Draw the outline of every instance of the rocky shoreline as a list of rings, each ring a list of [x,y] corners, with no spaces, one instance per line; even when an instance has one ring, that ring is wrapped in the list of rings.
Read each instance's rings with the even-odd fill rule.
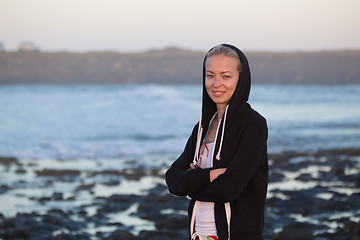
[[[188,233],[187,205],[189,199],[176,197],[168,193],[164,180],[166,166],[161,168],[145,166],[133,159],[118,167],[112,167],[115,160],[99,163],[92,160],[69,160],[23,161],[10,157],[0,157],[0,211],[0,239],[105,239],[140,240],[147,239],[166,240],[187,239]],[[270,171],[270,180],[266,208],[264,236],[267,240],[315,239],[356,240],[360,238],[360,149],[339,149],[335,150],[321,150],[314,152],[285,152],[269,155]],[[169,158],[169,164],[173,161]]]

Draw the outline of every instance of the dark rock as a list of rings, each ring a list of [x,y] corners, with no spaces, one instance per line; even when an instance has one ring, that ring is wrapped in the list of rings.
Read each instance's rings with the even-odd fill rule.
[[[175,197],[169,194],[167,190],[166,186],[160,184],[155,187],[148,192],[150,193],[139,200],[138,212],[133,215],[153,221],[157,221],[158,220],[163,219],[163,215],[161,214],[161,210],[169,209],[178,210],[186,210],[189,203],[188,199],[181,197]]]
[[[65,212],[59,209],[53,209],[48,211],[46,215],[42,216],[42,222],[45,223],[49,224],[53,226],[57,229],[65,229],[68,231],[73,232],[77,232],[86,227],[86,223],[85,222],[77,221],[73,220],[70,216],[71,214]]]
[[[189,221],[187,216],[175,214],[170,214],[168,215],[163,215],[163,217],[162,219],[155,222],[155,225],[157,229],[166,229],[177,230],[186,229],[188,226],[188,221]]]
[[[51,199],[54,200],[64,200],[63,197],[63,193],[59,192],[55,192],[55,194],[54,192]]]
[[[19,165],[19,163],[17,159],[18,158],[12,157],[8,157],[0,156],[0,164],[8,167],[12,165]]]
[[[124,169],[122,171],[109,169],[111,170],[105,170],[97,172],[93,172],[89,175],[93,176],[102,175],[106,175],[121,176],[128,180],[132,180],[137,181],[141,179],[142,177],[146,176],[146,169],[142,167],[138,167],[140,168]]]
[[[269,180],[270,184],[272,182],[279,182],[283,181],[284,177],[285,177],[282,173],[276,172],[270,172],[269,176]]]
[[[87,240],[91,239],[91,235],[87,233],[80,233],[82,234],[75,233],[71,234],[65,233],[60,233],[62,234],[58,234],[51,239],[54,240]]]
[[[126,210],[127,209],[132,205],[137,202],[137,200],[141,197],[139,197],[135,195],[112,195],[111,197],[105,198],[98,198],[96,199],[101,199],[104,201],[103,202],[96,212],[100,213],[102,212],[107,213],[112,213]]]
[[[91,183],[93,184],[85,184],[79,185],[76,189],[76,191],[83,191],[87,190],[85,191],[90,191],[95,187],[95,183]]]
[[[189,239],[189,233],[187,229],[188,228],[178,231],[173,231],[175,230],[169,231],[164,230],[150,231],[141,231],[139,235],[138,236],[139,240],[146,240],[150,239],[163,240],[185,240]]]
[[[344,233],[351,236],[352,237],[360,237],[360,223],[357,223],[352,221],[348,221],[345,225],[343,229],[343,233]]]
[[[301,223],[295,222],[285,226],[283,230],[275,235],[272,240],[309,240],[314,239],[314,237],[311,229],[311,225],[306,223]]]
[[[26,169],[20,168],[16,170],[15,173],[20,174],[24,174],[28,171],[24,170]]]
[[[0,194],[6,193],[6,192],[11,188],[7,185],[2,184],[1,186],[0,184]]]
[[[312,174],[302,174],[296,178],[296,180],[303,181],[303,182],[307,182],[313,180],[312,176],[310,175]]]
[[[50,196],[44,196],[39,198],[31,197],[28,199],[35,200],[36,200],[40,202],[40,203],[44,203],[50,201],[57,201],[66,200],[63,197],[63,193],[59,192],[55,192]]]
[[[138,238],[132,234],[126,231],[118,230],[112,233],[107,237],[106,237],[102,239],[109,240],[138,240]]]
[[[70,170],[66,169],[62,170],[52,169],[45,169],[41,170],[36,170],[35,172],[37,176],[44,177],[53,177],[63,179],[72,180],[77,177],[80,176],[81,172],[78,170]]]
[[[36,216],[29,214],[18,214],[16,217],[3,220],[0,224],[0,239],[36,239],[43,240],[52,238],[52,232],[58,228],[48,223],[44,222],[38,220],[38,216]]]
[[[345,172],[345,167],[346,167],[342,162],[338,162],[338,161],[331,167],[331,171],[334,175],[339,176],[344,176]]]
[[[102,182],[103,185],[110,186],[115,186],[120,184],[120,181],[118,180],[108,180],[110,181]]]
[[[358,223],[351,221],[347,220],[342,229],[340,229],[334,233],[324,233],[319,235],[319,237],[326,237],[327,239],[342,240],[360,240],[360,223]]]

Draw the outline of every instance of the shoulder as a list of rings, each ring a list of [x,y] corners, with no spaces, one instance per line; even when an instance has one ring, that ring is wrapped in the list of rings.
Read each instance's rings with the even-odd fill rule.
[[[243,124],[241,124],[240,129],[243,129],[244,133],[251,136],[256,137],[264,136],[266,139],[268,135],[268,128],[266,119],[259,113],[255,110],[251,108],[244,117],[243,122]]]
[[[248,105],[247,109],[237,116],[241,119],[238,119],[246,125],[256,126],[261,127],[259,126],[267,127],[267,122],[264,116],[263,116],[258,112],[254,109],[248,104]]]
[[[267,122],[264,116],[263,116],[255,110],[254,109],[250,109],[253,111],[251,111],[250,118],[251,122],[255,123],[256,124],[263,125],[267,126]]]

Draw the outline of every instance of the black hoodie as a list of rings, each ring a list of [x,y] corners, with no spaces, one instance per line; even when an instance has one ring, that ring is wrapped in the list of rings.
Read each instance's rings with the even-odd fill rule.
[[[263,239],[262,234],[264,222],[264,207],[267,189],[268,179],[267,143],[268,132],[266,120],[247,103],[250,91],[251,81],[250,71],[247,59],[239,49],[231,45],[222,44],[235,50],[239,56],[242,68],[236,88],[229,102],[220,124],[215,143],[213,162],[213,168],[227,168],[226,172],[210,183],[209,170],[199,168],[189,169],[190,163],[197,158],[199,144],[204,138],[210,121],[216,110],[216,106],[207,93],[205,85],[205,58],[203,64],[203,85],[202,118],[195,126],[183,152],[166,173],[166,180],[170,193],[180,196],[190,196],[191,200],[189,205],[190,231],[193,231],[193,209],[196,201],[214,202],[215,220],[219,240],[254,240]],[[229,203],[231,214],[227,213]],[[230,219],[230,227],[227,225]],[[230,231],[230,239],[228,234]]]

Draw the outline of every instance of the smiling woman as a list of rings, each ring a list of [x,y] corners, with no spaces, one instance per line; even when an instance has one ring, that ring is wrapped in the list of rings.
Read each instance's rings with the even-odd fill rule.
[[[205,84],[207,92],[210,97],[217,105],[217,109],[220,118],[222,118],[225,108],[234,92],[237,85],[239,74],[241,70],[241,65],[238,59],[230,57],[223,55],[213,55],[208,57],[206,63],[206,71]]]
[[[247,103],[250,91],[251,80],[248,62],[244,54],[233,45],[223,44],[214,47],[206,54],[203,64],[203,90],[202,113],[199,123],[195,126],[183,152],[166,173],[166,180],[170,193],[180,196],[189,196],[191,199],[189,207],[190,231],[193,240],[211,239],[228,240],[240,240],[245,238],[249,240],[259,240],[263,239],[262,233],[264,225],[264,206],[268,181],[267,138],[268,133],[266,120]]]

